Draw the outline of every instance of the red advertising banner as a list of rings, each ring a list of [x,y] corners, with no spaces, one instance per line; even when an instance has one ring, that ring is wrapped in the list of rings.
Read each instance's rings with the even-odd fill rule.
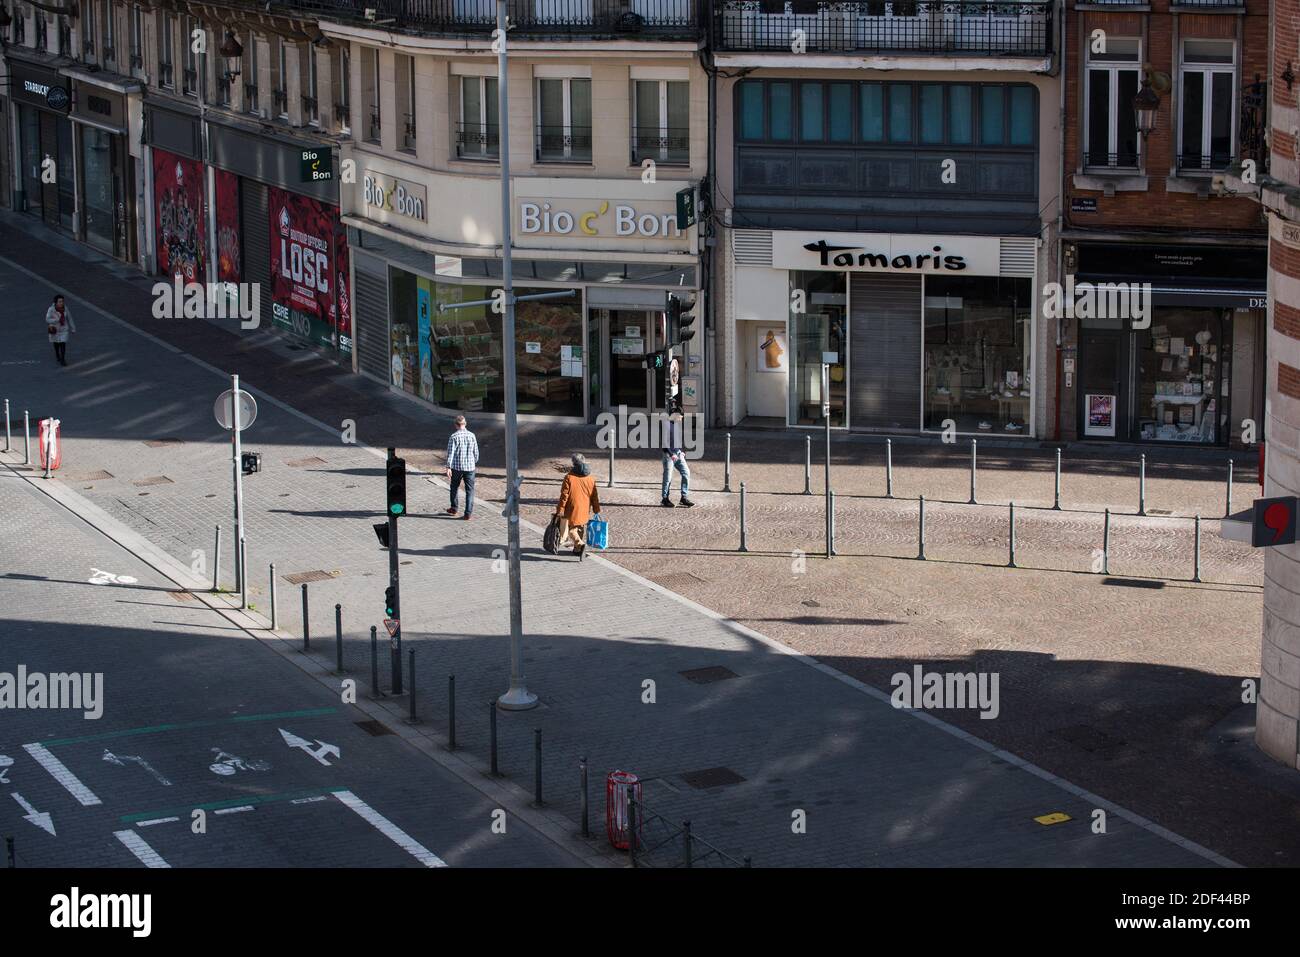
[[[203,218],[203,180],[201,163],[155,148],[152,150],[154,192],[155,228],[158,274],[170,276],[181,276],[184,282],[205,282],[205,226]]]
[[[217,237],[217,281],[239,283],[242,275],[239,189],[238,176],[225,170],[214,169],[215,213]]]
[[[347,280],[348,249],[337,207],[274,187],[269,187],[272,306],[272,323],[316,344],[351,352],[351,306]]]

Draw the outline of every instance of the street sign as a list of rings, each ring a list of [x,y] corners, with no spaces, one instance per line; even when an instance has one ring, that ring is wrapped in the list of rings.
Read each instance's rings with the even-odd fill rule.
[[[1294,495],[1255,500],[1253,514],[1252,547],[1264,547],[1292,544],[1296,542],[1297,524],[1297,499]]]
[[[400,619],[384,619],[383,623],[391,637],[395,637],[398,632],[400,625]]]
[[[695,190],[694,186],[689,186],[676,193],[676,225],[679,230],[684,230],[696,223],[696,213]]]
[[[303,183],[329,181],[333,180],[332,159],[332,150],[328,148],[302,149],[300,153],[300,178]]]
[[[214,404],[214,415],[218,424],[224,429],[231,429],[233,424],[232,391],[228,389],[217,398]],[[240,401],[239,411],[241,432],[253,424],[257,416],[258,407],[254,398],[247,392],[241,389],[239,393]]]

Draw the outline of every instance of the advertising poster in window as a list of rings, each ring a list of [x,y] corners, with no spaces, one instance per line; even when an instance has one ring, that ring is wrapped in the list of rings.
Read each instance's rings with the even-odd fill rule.
[[[785,330],[779,331],[769,329],[758,334],[758,351],[756,369],[763,373],[783,373],[787,371],[787,343]]]
[[[214,181],[217,236],[217,278],[219,282],[240,283],[242,274],[241,244],[240,237],[240,213],[238,177],[233,173],[214,168]]]
[[[351,323],[350,300],[347,289],[347,241],[341,241],[337,208],[273,187],[268,187],[271,237],[272,324],[315,344],[337,349],[346,354],[351,352]]]
[[[1115,412],[1116,396],[1105,394],[1086,394],[1085,399],[1086,416],[1085,429],[1085,434],[1091,436],[1103,436],[1114,437],[1116,433],[1115,421],[1114,416]]]
[[[203,195],[204,189],[201,163],[156,148],[152,149],[153,167],[156,254],[158,274],[168,276],[180,276],[184,282],[205,282],[205,259],[204,238],[206,231],[203,219]]]
[[[431,296],[427,280],[420,279],[417,289],[417,308],[418,348],[420,376],[419,381],[420,396],[428,401],[434,401],[434,380],[431,353],[431,327],[430,310]]]

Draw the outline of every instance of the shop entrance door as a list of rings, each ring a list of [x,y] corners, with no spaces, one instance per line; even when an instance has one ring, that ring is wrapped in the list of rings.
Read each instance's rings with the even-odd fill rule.
[[[1119,331],[1082,329],[1080,333],[1079,414],[1079,438],[1113,438],[1120,441],[1129,440],[1129,435],[1127,353],[1125,346],[1125,334]]]
[[[662,347],[660,325],[662,314],[640,309],[610,309],[599,311],[605,316],[608,330],[609,352],[610,408],[625,406],[630,410],[652,411],[663,406],[664,375],[643,368],[645,357]]]

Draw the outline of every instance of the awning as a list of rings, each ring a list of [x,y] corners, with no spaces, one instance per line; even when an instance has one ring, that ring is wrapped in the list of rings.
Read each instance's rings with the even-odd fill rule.
[[[1263,282],[1258,285],[1241,283],[1231,286],[1181,286],[1153,283],[1151,287],[1152,302],[1156,306],[1177,306],[1211,308],[1262,309],[1267,307],[1267,290]],[[1086,283],[1094,287],[1111,284],[1123,285],[1140,284],[1142,280],[1129,277],[1090,275],[1075,275],[1076,298],[1086,293],[1087,285],[1081,291],[1080,286]]]

